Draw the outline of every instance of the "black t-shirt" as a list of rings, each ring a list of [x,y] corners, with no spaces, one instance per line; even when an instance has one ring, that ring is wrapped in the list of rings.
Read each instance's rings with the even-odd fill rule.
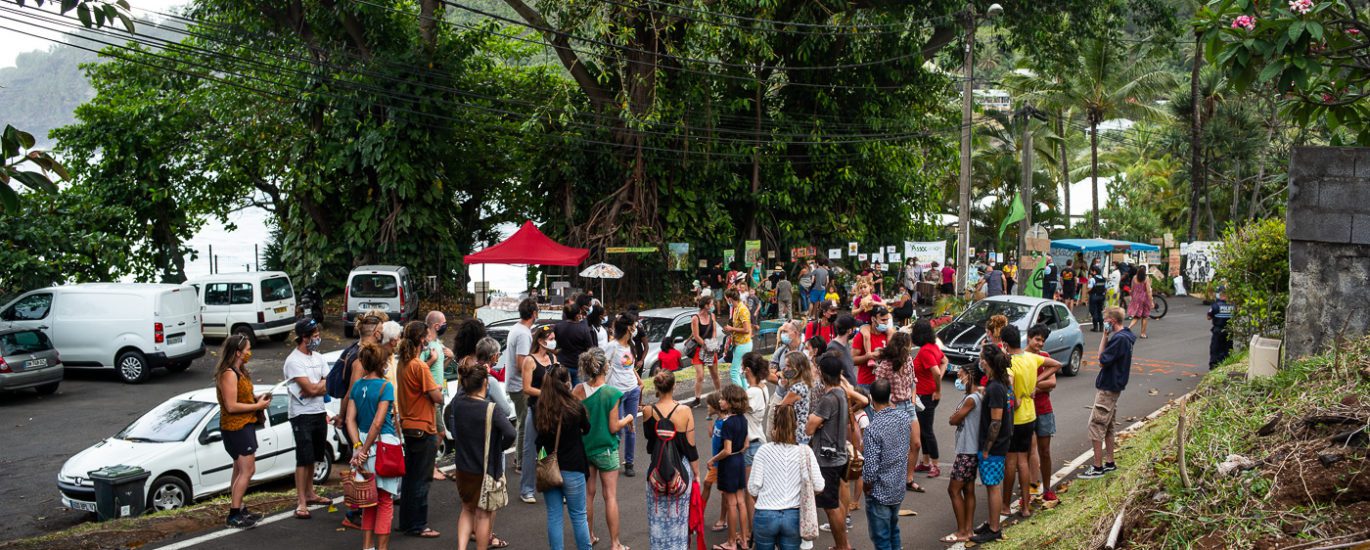
[[[551,365],[544,365],[535,357],[530,356],[534,363],[535,368],[532,374],[532,380],[526,380],[525,383],[534,389],[540,390],[543,384],[547,369]],[[534,396],[527,397],[527,405],[528,409],[533,409],[537,403],[538,397]]]
[[[996,380],[991,380],[985,388],[983,403],[985,408],[980,415],[980,432],[983,446],[984,438],[988,437],[992,420],[991,410],[998,408],[1004,410],[1000,423],[1000,430],[995,441],[993,441],[988,451],[990,455],[1001,456],[1006,456],[1012,436],[1013,428],[1013,417],[1012,408],[1009,401],[1009,390],[1005,385]],[[986,450],[982,448],[982,453]]]
[[[452,400],[447,418],[451,422],[448,426],[454,437],[454,450],[455,466],[458,471],[469,473],[481,473],[483,467],[488,467],[489,474],[497,478],[502,474],[504,462],[502,458],[503,451],[515,443],[515,428],[496,405],[492,419],[492,428],[486,466],[481,465],[480,456],[485,444],[485,424],[489,401],[461,396]]]
[[[558,345],[556,352],[558,362],[567,368],[573,370],[577,368],[579,356],[584,352],[598,345],[597,338],[587,322],[579,321],[561,320],[554,327],[554,332]]]
[[[588,461],[582,440],[582,436],[590,431],[591,427],[585,407],[578,403],[578,412],[572,415],[568,414],[562,417],[560,438],[558,440],[557,431],[539,432],[536,442],[539,448],[549,449],[556,445],[556,454],[559,468],[563,471],[579,472],[588,474]]]

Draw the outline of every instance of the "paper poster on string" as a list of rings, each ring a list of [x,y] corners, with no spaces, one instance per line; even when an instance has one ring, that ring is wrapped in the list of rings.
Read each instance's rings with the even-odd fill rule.
[[[856,242],[849,242],[847,249],[848,256],[858,256],[859,252],[858,243]]]
[[[872,264],[884,264],[884,255],[883,251],[881,252],[875,252],[870,255],[870,260]]]
[[[840,248],[828,249],[828,259],[835,260],[841,259],[842,255],[842,251]]]

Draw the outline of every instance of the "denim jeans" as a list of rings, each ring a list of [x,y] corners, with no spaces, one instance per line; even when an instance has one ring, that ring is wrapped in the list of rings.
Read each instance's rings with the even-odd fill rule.
[[[586,475],[580,472],[562,471],[563,486],[547,490],[543,493],[547,512],[547,531],[550,550],[564,550],[563,512],[563,504],[570,517],[577,550],[591,550],[591,541],[587,516]]]
[[[866,496],[866,512],[870,536],[875,550],[900,550],[901,546],[898,522],[898,504],[890,505],[881,504],[872,497]]]
[[[529,407],[523,419],[523,437],[525,444],[521,454],[522,469],[519,480],[519,497],[535,495],[536,490],[536,459],[538,446],[536,442],[538,434],[534,424],[533,417],[534,411]]]
[[[428,495],[432,480],[436,456],[437,438],[434,434],[421,437],[406,435],[404,439],[405,459],[405,474],[401,480],[399,526],[400,532],[416,534],[425,530],[428,526]]]
[[[732,353],[732,358],[730,368],[731,379],[734,385],[737,385],[745,389],[749,387],[744,374],[744,369],[742,363],[742,359],[745,354],[751,352],[753,348],[753,343],[749,342],[745,344],[734,345]]]
[[[514,458],[515,466],[522,467],[523,448],[525,443],[523,426],[527,408],[526,400],[527,396],[520,391],[510,392],[509,397],[515,409],[515,420],[516,440]]]
[[[754,516],[753,535],[755,542],[754,550],[771,550],[777,548],[784,550],[797,550],[800,546],[801,540],[799,526],[800,522],[799,509],[795,508],[784,510],[756,510]]]
[[[634,464],[635,448],[637,438],[635,423],[624,427],[619,433],[621,440],[620,446],[623,450],[624,462],[629,465]],[[636,415],[641,401],[641,388],[635,388],[624,394],[620,402],[620,415],[624,417]]]

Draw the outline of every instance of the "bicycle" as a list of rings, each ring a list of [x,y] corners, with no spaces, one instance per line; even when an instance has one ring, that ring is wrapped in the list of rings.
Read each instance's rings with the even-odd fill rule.
[[[1164,317],[1168,311],[1168,304],[1164,295],[1160,293],[1153,293],[1152,296],[1153,306],[1149,318],[1154,320],[1158,320]]]

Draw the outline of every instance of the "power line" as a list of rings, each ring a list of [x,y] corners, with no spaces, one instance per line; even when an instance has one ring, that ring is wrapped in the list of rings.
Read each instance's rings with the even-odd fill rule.
[[[701,18],[682,17],[685,21],[707,25],[747,30],[799,35],[818,35],[869,29],[892,29],[858,33],[865,35],[900,34],[913,30],[934,27],[931,23],[960,17],[960,13],[895,23],[871,24],[811,23],[740,16],[671,4],[654,0],[647,3],[663,4],[666,9],[673,9],[689,13],[697,13],[707,17],[716,17],[721,19],[743,21],[760,25],[772,25],[779,28],[763,29],[753,26],[707,21]],[[677,17],[675,13],[614,0],[598,0],[599,2],[647,13]],[[798,28],[818,28],[823,30],[811,31],[802,31]],[[783,27],[796,27],[796,29],[787,29]],[[920,22],[926,25],[914,26]]]

